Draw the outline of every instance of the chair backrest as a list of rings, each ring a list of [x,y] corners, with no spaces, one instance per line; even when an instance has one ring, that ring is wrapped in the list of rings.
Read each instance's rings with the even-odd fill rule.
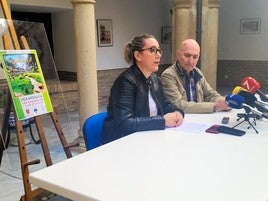
[[[102,128],[103,122],[107,115],[107,112],[100,112],[102,113],[98,113],[91,116],[84,122],[83,129],[83,134],[86,147],[86,150],[90,150],[95,148],[101,145],[101,138]]]

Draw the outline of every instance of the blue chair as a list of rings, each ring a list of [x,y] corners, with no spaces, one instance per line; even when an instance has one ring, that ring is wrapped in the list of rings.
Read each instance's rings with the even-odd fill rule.
[[[104,119],[107,117],[107,112],[100,112],[102,113],[98,113],[91,116],[84,122],[83,129],[83,134],[86,147],[86,149],[87,151],[95,148],[101,145],[101,139],[102,127]]]

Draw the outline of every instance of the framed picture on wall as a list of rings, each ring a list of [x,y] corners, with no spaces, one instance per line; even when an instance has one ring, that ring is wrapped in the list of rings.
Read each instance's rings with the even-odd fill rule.
[[[251,19],[241,19],[240,22],[240,34],[257,34],[261,33],[261,19],[259,18],[255,18]]]
[[[170,43],[171,41],[172,28],[170,27],[162,27],[161,32],[161,43]]]
[[[97,35],[98,45],[99,47],[103,47],[112,46],[113,44],[113,39],[112,24],[112,20],[110,19],[97,19]]]

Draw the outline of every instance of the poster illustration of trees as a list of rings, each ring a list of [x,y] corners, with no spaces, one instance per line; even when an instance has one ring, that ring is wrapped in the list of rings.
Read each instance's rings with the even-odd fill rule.
[[[6,76],[8,85],[14,105],[18,120],[21,120],[51,112],[53,111],[53,109],[49,95],[43,75],[37,53],[35,50],[0,50],[0,60]]]

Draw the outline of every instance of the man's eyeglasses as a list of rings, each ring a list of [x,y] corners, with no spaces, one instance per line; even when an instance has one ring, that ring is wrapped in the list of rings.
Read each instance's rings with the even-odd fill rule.
[[[152,46],[152,47],[139,50],[137,51],[142,51],[149,50],[151,53],[156,55],[158,52],[161,56],[163,52],[161,48],[159,48],[159,49],[154,46]]]

